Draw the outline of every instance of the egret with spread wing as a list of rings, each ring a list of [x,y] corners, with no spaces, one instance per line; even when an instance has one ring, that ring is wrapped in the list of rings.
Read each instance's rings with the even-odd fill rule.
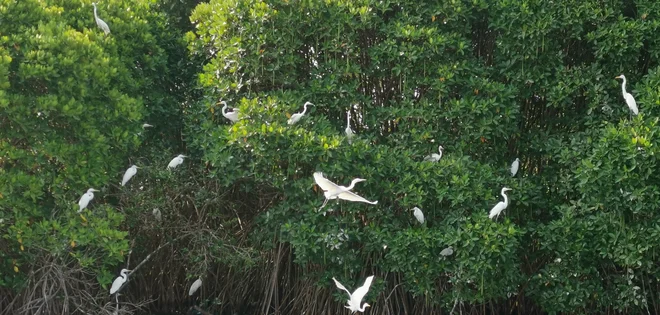
[[[350,191],[354,187],[356,183],[366,181],[366,179],[357,178],[353,179],[349,187],[341,186],[335,184],[325,178],[321,172],[316,172],[313,174],[316,184],[319,185],[324,191],[325,201],[319,210],[325,206],[329,200],[334,199],[340,199],[350,201],[369,203],[374,205],[378,203],[378,201],[371,202],[364,198]]]
[[[362,300],[369,290],[371,284],[374,277],[373,275],[367,278],[362,286],[357,289],[352,293],[345,288],[342,284],[337,281],[334,277],[332,278],[338,288],[347,292],[349,296],[348,305],[344,306],[353,312],[351,313],[360,312],[364,312],[365,308],[371,306],[367,303],[364,303],[361,307],[360,304]]]

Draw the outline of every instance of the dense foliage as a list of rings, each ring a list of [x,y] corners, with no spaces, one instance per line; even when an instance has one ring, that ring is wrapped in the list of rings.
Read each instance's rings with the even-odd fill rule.
[[[13,296],[26,296],[45,260],[90,276],[101,287],[109,285],[118,268],[139,265],[127,298],[135,303],[157,297],[152,309],[179,308],[188,285],[201,276],[204,308],[236,312],[341,313],[346,295],[334,287],[332,276],[353,289],[372,273],[376,278],[366,298],[373,314],[468,310],[475,312],[659,312],[660,197],[656,137],[660,99],[660,19],[660,3],[651,0],[617,1],[376,1],[212,0],[190,9],[198,2],[109,0],[99,4],[99,14],[113,30],[107,37],[94,23],[91,2],[0,0],[0,232],[0,287]],[[353,191],[378,205],[331,201],[320,211],[323,195],[311,175],[318,170],[340,186],[356,177],[365,178]],[[641,111],[639,116],[631,116],[615,77],[623,73]],[[504,187],[511,187],[509,207],[494,221],[487,217]],[[76,201],[89,186],[100,189],[90,208],[78,216]],[[116,184],[131,163],[142,167],[128,186]],[[187,151],[190,156],[175,172],[164,169],[170,158]],[[236,124],[224,117],[222,101],[241,111]],[[314,104],[296,125],[286,121],[308,101]],[[443,158],[436,163],[422,161],[442,144]],[[423,210],[427,221],[420,225],[410,212],[415,205]],[[521,169],[515,178],[508,172],[512,160],[521,158]],[[343,132],[348,122],[356,134],[350,142]],[[452,256],[439,255],[449,245],[455,250]],[[151,215],[155,208],[162,213],[162,222]],[[146,121],[155,129],[141,128]]]

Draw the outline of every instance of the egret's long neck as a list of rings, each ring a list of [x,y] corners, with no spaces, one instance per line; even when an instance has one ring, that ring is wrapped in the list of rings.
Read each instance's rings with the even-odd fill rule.
[[[94,14],[95,18],[99,19],[98,18],[97,11],[97,8],[95,4],[94,6]]]
[[[506,194],[505,195],[505,191],[502,191],[501,194],[503,196],[505,205],[509,206],[508,205],[508,198]]]
[[[227,107],[227,104],[223,102],[224,104],[224,105],[222,109],[222,113],[224,114],[228,113],[226,111]]]
[[[122,271],[121,274],[125,281],[127,278],[127,271]]]
[[[359,311],[361,312],[365,312],[364,311],[366,308],[368,304],[366,303],[365,303],[360,307]]]
[[[351,114],[350,116],[350,112],[351,111],[347,112],[347,128],[350,128],[350,120]]]
[[[302,113],[300,114],[303,115],[306,113],[307,107],[309,105],[305,104],[304,107],[304,109]]]
[[[621,78],[623,79],[622,86],[622,92],[625,96],[626,92],[627,94],[626,89],[626,79],[625,77]]]
[[[346,189],[346,190],[350,190],[353,189],[356,183],[359,182],[358,179],[354,179],[351,183]]]

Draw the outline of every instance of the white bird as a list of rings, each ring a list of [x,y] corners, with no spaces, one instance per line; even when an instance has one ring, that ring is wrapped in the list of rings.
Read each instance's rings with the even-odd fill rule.
[[[629,93],[627,93],[626,88],[626,78],[622,73],[621,75],[616,77],[616,79],[622,79],[622,93],[625,100],[629,108],[632,112],[634,115],[638,115],[639,111],[635,100],[633,96]]]
[[[444,249],[440,252],[440,255],[445,256],[445,257],[448,256],[452,255],[454,251],[452,246],[450,246]]]
[[[233,122],[237,122],[239,120],[238,116],[239,114],[239,110],[237,109],[232,109],[232,111],[231,112],[227,112],[227,105],[225,101],[221,101],[220,103],[224,105],[222,108],[222,112],[223,116]]]
[[[519,169],[520,162],[519,158],[517,158],[512,162],[511,167],[511,171],[512,177],[515,177]]]
[[[434,153],[425,157],[424,160],[424,161],[437,162],[441,159],[442,155],[442,151],[444,148],[440,145],[438,148],[439,154]]]
[[[202,282],[201,278],[198,278],[191,286],[189,290],[189,296],[191,296],[201,287],[202,283]]]
[[[308,105],[315,106],[315,105],[310,102],[306,102],[305,104],[304,102],[304,110],[300,113],[296,113],[291,116],[287,121],[288,125],[292,125],[297,123],[304,115],[306,113],[307,107]]]
[[[348,140],[349,144],[352,144],[352,139],[354,135],[354,133],[350,126],[350,118],[351,116],[350,111],[351,110],[347,111],[347,126],[345,130],[345,133]]]
[[[350,191],[354,186],[358,182],[366,181],[366,179],[357,178],[353,179],[349,187],[341,186],[335,184],[325,178],[321,172],[315,172],[313,176],[317,185],[321,187],[322,190],[324,190],[325,201],[319,210],[325,206],[329,200],[334,199],[341,199],[349,201],[363,202],[375,205],[379,202],[377,201],[372,202]]]
[[[128,275],[126,273],[132,270],[122,269],[120,273],[120,276],[116,278],[113,282],[111,287],[110,292],[111,295],[117,292],[121,287],[128,279]]]
[[[97,5],[96,3],[92,3],[92,4],[94,8],[94,15],[96,23],[100,29],[101,28],[104,32],[106,36],[107,35],[110,33],[110,29],[107,23],[99,18],[97,14]]]
[[[157,208],[155,208],[152,212],[152,213],[156,219],[157,221],[161,221],[162,220],[162,216],[161,211]]]
[[[153,126],[147,123],[145,123],[142,125],[143,129],[151,127],[153,127]]]
[[[137,172],[138,167],[136,165],[132,165],[131,167],[127,169],[123,177],[122,181],[121,186],[125,186],[125,185]]]
[[[417,207],[414,207],[414,208],[410,210],[412,210],[414,211],[413,214],[416,219],[421,223],[419,224],[424,224],[425,220],[424,215],[421,209]]]
[[[78,203],[79,204],[79,208],[78,213],[82,212],[82,210],[86,208],[91,200],[94,198],[94,192],[98,192],[100,191],[93,188],[91,188],[87,190],[87,191],[80,199]]]
[[[182,164],[183,163],[183,159],[188,156],[186,156],[181,154],[176,157],[172,159],[169,163],[167,167],[169,169],[173,169]]]
[[[512,190],[512,189],[505,187],[501,189],[501,194],[505,200],[498,203],[490,210],[489,214],[489,218],[491,219],[500,215],[500,213],[506,209],[509,203],[507,195],[505,193],[508,191]]]
[[[333,277],[333,279],[337,287],[338,288],[347,292],[349,296],[348,305],[344,306],[354,313],[358,311],[360,312],[364,312],[365,308],[371,306],[365,302],[361,307],[360,305],[361,301],[367,293],[369,289],[372,282],[374,276],[372,275],[367,278],[362,286],[358,288],[352,293],[349,291],[340,283]]]

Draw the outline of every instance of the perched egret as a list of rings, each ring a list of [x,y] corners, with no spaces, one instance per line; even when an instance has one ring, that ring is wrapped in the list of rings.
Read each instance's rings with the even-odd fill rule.
[[[495,217],[498,217],[502,211],[503,211],[507,208],[509,201],[507,196],[505,193],[508,191],[512,190],[512,189],[505,187],[501,189],[501,194],[505,200],[498,203],[490,210],[489,214],[489,218],[491,219]]]
[[[106,36],[107,35],[110,33],[110,29],[106,22],[100,19],[97,14],[97,5],[96,3],[92,3],[92,4],[94,8],[94,15],[96,23],[100,29],[101,28],[104,32]]]
[[[419,224],[424,224],[425,220],[424,215],[421,209],[417,207],[412,208],[414,209],[410,209],[415,212],[413,212],[414,217],[421,223]]]
[[[639,111],[635,100],[633,96],[629,93],[627,93],[626,88],[626,78],[622,73],[621,75],[616,77],[616,79],[622,79],[622,93],[625,100],[629,108],[632,112],[634,115],[638,115]]]
[[[111,287],[110,292],[111,295],[117,292],[121,287],[128,279],[128,277],[127,272],[132,271],[127,269],[122,269],[120,273],[120,276],[116,278],[113,282]]]
[[[354,313],[358,311],[360,312],[364,312],[365,308],[371,306],[365,302],[361,307],[360,305],[361,301],[367,293],[369,289],[372,282],[374,276],[372,275],[367,278],[362,286],[356,289],[352,294],[340,283],[333,277],[333,279],[337,287],[338,288],[347,292],[349,296],[348,305],[344,306]]]
[[[452,255],[454,251],[452,246],[450,246],[444,249],[440,252],[440,255],[445,257],[448,256]]]
[[[519,169],[520,162],[519,158],[517,158],[512,162],[511,167],[511,171],[512,177],[515,177]]]
[[[219,102],[224,105],[222,108],[222,112],[223,116],[233,122],[237,122],[239,120],[238,116],[239,114],[239,110],[237,109],[232,109],[232,111],[231,112],[227,112],[227,103],[224,101]]]
[[[154,216],[156,220],[160,222],[162,220],[162,216],[161,212],[158,208],[154,208],[152,212],[152,213]]]
[[[182,164],[183,163],[183,159],[188,156],[186,156],[181,154],[176,157],[172,159],[169,163],[167,167],[169,169],[173,169]]]
[[[334,199],[341,199],[349,201],[363,202],[375,205],[379,202],[377,201],[372,202],[350,191],[354,186],[358,182],[366,181],[366,179],[357,178],[353,179],[349,187],[341,186],[335,184],[325,178],[321,172],[315,172],[313,176],[317,185],[321,187],[324,191],[325,200],[323,204],[319,210],[325,206],[329,200]]]
[[[305,115],[307,108],[308,105],[315,106],[315,105],[310,102],[306,102],[305,104],[304,102],[304,110],[300,113],[296,113],[291,116],[287,121],[288,125],[292,125],[295,124]]]
[[[352,139],[354,135],[354,133],[350,126],[350,118],[351,116],[350,111],[351,110],[347,111],[347,126],[345,130],[345,133],[348,140],[349,144],[352,144]]]
[[[444,148],[440,145],[438,148],[439,154],[434,153],[425,157],[424,160],[424,161],[437,162],[441,159],[442,155],[442,151]]]
[[[87,190],[87,191],[80,199],[78,203],[79,204],[79,208],[78,213],[82,212],[82,210],[86,208],[91,200],[94,198],[94,192],[98,192],[100,191],[93,188],[91,188]]]
[[[189,296],[191,296],[201,287],[202,283],[202,282],[201,278],[199,278],[195,281],[194,281],[189,290]]]
[[[145,123],[142,125],[143,129],[145,129],[151,127],[152,127],[154,126],[147,123]]]
[[[122,181],[121,186],[125,186],[125,185],[137,172],[138,167],[136,165],[132,165],[131,167],[127,169],[123,177]]]

